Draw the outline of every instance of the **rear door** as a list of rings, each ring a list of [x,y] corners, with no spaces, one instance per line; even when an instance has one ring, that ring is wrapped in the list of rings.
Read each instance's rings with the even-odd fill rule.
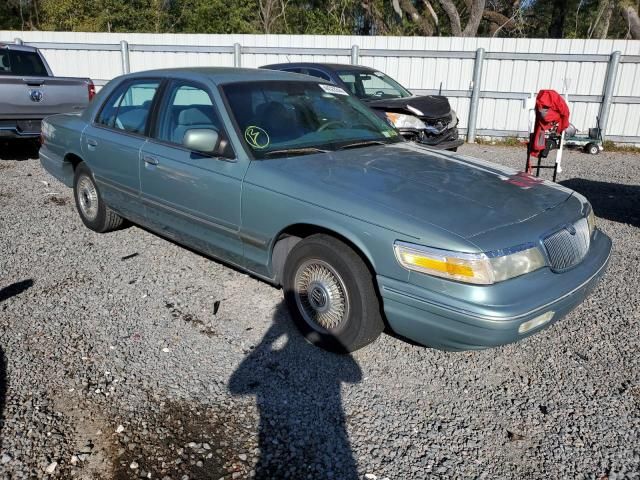
[[[139,163],[142,147],[146,140],[147,127],[153,102],[161,83],[160,79],[136,79],[125,82],[114,90],[104,103],[94,122],[87,127],[82,135],[83,151],[106,203],[127,218],[135,221],[144,219],[144,207],[140,199],[140,186]]]
[[[218,158],[189,150],[183,144],[184,135],[188,129],[214,129],[223,137],[228,138],[214,102],[210,89],[203,84],[174,80],[167,86],[149,140],[143,147],[140,163],[142,197],[147,207],[147,222],[153,228],[166,234],[187,245],[237,265],[243,265],[243,254],[242,243],[238,235],[241,218],[241,184],[248,165],[233,158]]]

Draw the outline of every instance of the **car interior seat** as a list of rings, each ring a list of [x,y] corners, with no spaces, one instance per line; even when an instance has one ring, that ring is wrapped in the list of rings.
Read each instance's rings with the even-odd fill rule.
[[[183,110],[179,113],[176,128],[174,129],[171,141],[178,144],[182,144],[186,131],[190,129],[214,129],[219,130],[213,117],[212,107],[203,105],[201,106],[192,106]]]
[[[300,131],[300,123],[297,118],[297,113],[292,105],[289,109],[279,102],[270,101],[261,105],[257,109],[257,125],[264,129],[268,134],[271,140],[275,142],[291,140],[303,135]]]

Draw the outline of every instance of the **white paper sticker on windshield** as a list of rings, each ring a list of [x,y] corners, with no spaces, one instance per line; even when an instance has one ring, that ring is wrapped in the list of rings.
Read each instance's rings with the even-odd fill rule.
[[[339,87],[332,85],[323,84],[319,84],[320,88],[324,90],[325,92],[334,94],[343,95],[349,95],[346,91]]]

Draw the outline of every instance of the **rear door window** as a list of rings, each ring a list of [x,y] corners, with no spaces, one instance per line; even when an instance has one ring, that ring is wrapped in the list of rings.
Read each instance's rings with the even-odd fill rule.
[[[144,134],[152,103],[160,82],[157,80],[140,80],[126,84],[115,90],[107,100],[96,120],[97,124],[124,131],[137,134]]]

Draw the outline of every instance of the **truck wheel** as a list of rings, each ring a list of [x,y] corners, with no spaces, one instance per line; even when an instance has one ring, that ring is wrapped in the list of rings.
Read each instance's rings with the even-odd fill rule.
[[[593,143],[590,143],[585,146],[585,152],[588,153],[592,155],[596,155],[600,153],[600,150],[597,144]]]
[[[373,276],[360,256],[347,245],[331,236],[323,234],[317,234],[300,241],[289,254],[284,268],[283,283],[286,301],[295,323],[306,339],[311,343],[327,350],[342,353],[352,352],[374,341],[384,329],[384,325],[374,284]]]
[[[99,233],[103,233],[117,229],[122,225],[123,219],[109,208],[103,201],[98,188],[88,167],[83,162],[76,167],[74,181],[74,194],[76,206],[83,223],[90,229]]]

